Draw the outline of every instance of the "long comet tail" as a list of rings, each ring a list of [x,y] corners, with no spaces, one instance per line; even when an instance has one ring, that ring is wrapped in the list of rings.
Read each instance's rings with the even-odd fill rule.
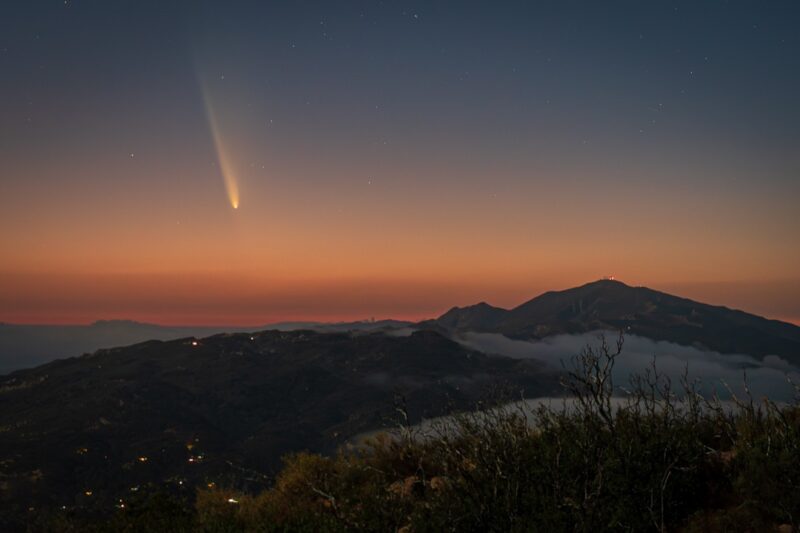
[[[216,114],[207,91],[203,87],[203,98],[211,132],[221,173],[230,204],[234,209],[238,209],[240,199],[239,192],[238,182],[234,166],[221,134]]]

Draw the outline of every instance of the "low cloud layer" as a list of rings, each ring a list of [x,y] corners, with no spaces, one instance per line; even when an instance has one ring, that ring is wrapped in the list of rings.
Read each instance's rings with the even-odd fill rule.
[[[655,361],[657,369],[677,383],[687,366],[690,379],[699,380],[701,390],[707,394],[715,391],[722,397],[729,397],[726,385],[738,396],[744,396],[744,374],[752,395],[756,399],[766,396],[776,401],[790,401],[795,397],[796,389],[788,380],[800,384],[800,369],[778,356],[768,356],[761,360],[742,354],[723,354],[627,334],[622,353],[617,360],[614,372],[615,383],[623,386],[627,385],[631,374],[641,373]],[[539,360],[559,369],[588,345],[598,346],[600,331],[577,335],[558,335],[538,341],[513,340],[499,334],[481,333],[464,333],[454,339],[468,347],[487,353],[523,359],[529,358]],[[616,339],[617,333],[605,332],[606,337],[611,345]]]

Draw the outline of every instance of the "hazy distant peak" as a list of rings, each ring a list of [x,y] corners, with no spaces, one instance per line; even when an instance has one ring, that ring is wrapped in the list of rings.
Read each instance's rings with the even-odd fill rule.
[[[146,323],[132,320],[122,319],[100,319],[102,320],[97,320],[91,323],[91,326],[96,327],[106,327],[110,326],[119,327],[124,327],[141,326],[152,327],[157,326],[154,324]]]

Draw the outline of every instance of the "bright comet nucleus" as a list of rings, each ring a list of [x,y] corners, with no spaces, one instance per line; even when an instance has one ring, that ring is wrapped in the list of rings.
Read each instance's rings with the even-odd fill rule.
[[[231,159],[230,152],[224,141],[219,125],[218,118],[207,89],[202,85],[202,91],[205,108],[214,144],[221,173],[230,204],[234,209],[238,209],[240,201],[238,181],[234,165]]]

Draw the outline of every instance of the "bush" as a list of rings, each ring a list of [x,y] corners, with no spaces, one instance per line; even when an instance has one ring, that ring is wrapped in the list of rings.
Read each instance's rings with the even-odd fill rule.
[[[654,367],[633,379],[623,395],[613,382],[612,369],[624,345],[621,336],[615,347],[602,340],[598,347],[587,347],[565,372],[564,386],[571,399],[559,409],[508,403],[457,415],[424,431],[403,425],[395,434],[381,434],[367,441],[361,449],[327,457],[305,453],[290,455],[271,489],[253,496],[222,489],[199,491],[191,519],[195,531],[397,531],[401,532],[450,531],[738,531],[797,530],[800,519],[800,407],[737,401],[731,408],[715,398],[703,399],[685,376],[679,390]],[[125,515],[136,525],[148,530],[179,530],[187,524],[182,510],[168,506],[159,510],[169,516],[160,518],[157,509]],[[135,527],[119,522],[117,531]]]
[[[614,348],[602,340],[599,347],[588,347],[574,359],[563,384],[574,401],[560,409],[542,408],[531,410],[515,404],[455,415],[450,423],[441,423],[422,436],[407,426],[395,435],[382,435],[370,440],[362,451],[329,458],[303,454],[290,457],[274,488],[259,496],[264,515],[244,528],[257,528],[266,522],[291,528],[301,517],[319,528],[373,531],[620,531],[717,529],[721,531],[758,530],[789,524],[796,528],[800,507],[800,449],[800,416],[797,408],[738,402],[731,410],[715,398],[703,399],[684,376],[679,395],[668,378],[659,374],[655,366],[631,380],[631,388],[621,397],[612,382],[612,368],[624,345],[621,337]]]

